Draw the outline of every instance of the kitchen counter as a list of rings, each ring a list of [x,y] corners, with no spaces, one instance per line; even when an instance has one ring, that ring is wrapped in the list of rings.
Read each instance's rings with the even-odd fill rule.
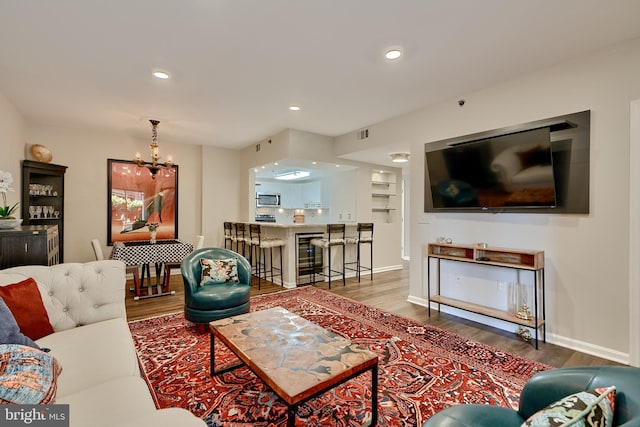
[[[296,235],[301,234],[316,234],[320,235],[325,232],[327,224],[295,223],[286,224],[282,223],[255,222],[263,227],[263,235],[284,239],[286,243],[282,249],[283,263],[282,286],[289,288],[295,288],[297,285],[297,255],[298,257]],[[346,236],[355,236],[356,232],[357,222],[346,223]],[[347,261],[355,260],[355,245],[347,245]],[[334,261],[342,262],[341,256],[336,255],[332,257],[332,264],[336,267]],[[274,250],[274,265],[280,262],[275,255],[278,251]],[[337,251],[333,250],[332,255]],[[326,258],[326,249],[325,251],[325,260]]]
[[[326,229],[327,224],[302,223],[288,223],[290,224],[282,223],[258,222],[253,223],[258,224],[265,226],[265,227],[282,228],[321,228]],[[354,222],[352,223],[345,223],[347,228],[351,226],[355,227],[358,224]]]

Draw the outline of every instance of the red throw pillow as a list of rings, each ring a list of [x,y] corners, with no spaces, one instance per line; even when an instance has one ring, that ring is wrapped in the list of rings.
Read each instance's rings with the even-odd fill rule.
[[[36,340],[53,333],[54,331],[51,325],[39,291],[35,279],[29,278],[21,282],[4,286],[0,286],[0,295],[12,313],[22,333],[33,340]]]

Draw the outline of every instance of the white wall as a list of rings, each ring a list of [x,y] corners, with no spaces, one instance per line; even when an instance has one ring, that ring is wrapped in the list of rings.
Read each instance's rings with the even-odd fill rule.
[[[28,140],[30,144],[38,143],[47,146],[53,153],[53,163],[68,166],[65,178],[65,236],[65,262],[86,262],[94,258],[89,242],[90,238],[99,238],[103,243],[105,253],[110,254],[110,248],[106,248],[107,232],[107,158],[125,160],[134,158],[136,152],[140,152],[143,158],[149,159],[148,139],[137,139],[125,133],[108,133],[91,129],[49,126],[33,124],[28,128]],[[200,165],[201,151],[199,146],[173,143],[169,141],[163,141],[160,145],[161,155],[171,154],[179,168],[178,191],[178,231],[181,238],[192,242],[201,231],[201,176]]]
[[[205,246],[224,247],[223,221],[229,221],[236,222],[241,216],[241,202],[246,194],[245,188],[241,186],[241,176],[246,175],[246,171],[241,168],[241,151],[205,146],[202,149],[202,219],[203,223],[202,227],[205,238]]]
[[[320,162],[334,162],[337,160],[334,153],[334,139],[330,137],[302,131],[290,129],[289,154],[288,158],[299,159],[308,159]]]
[[[9,100],[0,92],[0,170],[11,173],[14,180],[12,187],[15,191],[7,193],[7,203],[11,206],[17,202],[20,202],[21,180],[21,165],[20,160],[23,159],[25,142],[24,136],[25,130],[25,126],[24,119]],[[20,207],[14,216],[19,217]]]
[[[409,176],[402,173],[402,219],[403,223],[402,256],[406,259],[410,259],[411,243],[411,191],[411,181]],[[419,186],[419,183],[415,184]]]
[[[426,288],[422,281],[422,244],[435,241],[436,236],[447,236],[460,243],[486,242],[495,246],[545,250],[546,259],[547,341],[621,361],[627,360],[629,351],[629,206],[629,104],[640,95],[640,39],[590,56],[575,59],[472,93],[460,95],[468,101],[461,109],[455,99],[369,127],[373,144],[402,139],[411,143],[411,234],[410,299],[425,302]],[[589,215],[507,214],[427,214],[423,212],[424,143],[518,124],[583,110],[591,110],[591,187]]]
[[[0,153],[0,170],[10,171],[14,178],[15,193],[9,193],[9,201],[13,203],[20,201],[21,162],[29,145],[38,143],[47,146],[53,153],[53,163],[68,166],[65,181],[65,262],[85,262],[94,258],[89,242],[91,238],[99,238],[103,243],[105,254],[110,253],[110,248],[106,247],[107,195],[107,159],[133,159],[138,151],[144,159],[148,159],[150,137],[136,137],[126,133],[107,133],[101,130],[77,128],[69,126],[55,126],[32,123],[27,127],[21,115],[0,92],[0,138],[2,146]],[[213,147],[178,143],[163,138],[160,144],[161,156],[171,156],[179,167],[178,193],[179,207],[178,224],[179,238],[192,242],[197,234],[204,234],[206,246],[223,246],[222,222],[226,220],[237,220],[240,216],[241,199],[245,189],[241,185],[241,151]]]

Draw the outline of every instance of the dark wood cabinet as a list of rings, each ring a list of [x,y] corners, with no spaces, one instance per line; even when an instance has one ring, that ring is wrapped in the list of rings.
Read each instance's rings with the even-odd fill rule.
[[[0,230],[0,269],[24,265],[53,265],[59,263],[59,233],[56,225],[50,225],[46,226],[23,226],[12,229]]]
[[[59,263],[64,262],[64,177],[67,167],[59,165],[28,160],[24,160],[22,166],[22,191],[21,206],[23,225],[57,226],[57,231],[59,243],[58,254]]]

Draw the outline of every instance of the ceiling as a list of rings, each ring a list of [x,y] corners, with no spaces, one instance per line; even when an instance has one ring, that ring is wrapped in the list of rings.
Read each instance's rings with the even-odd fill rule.
[[[472,91],[563,60],[640,37],[640,0],[547,0],[525,1],[501,0],[217,0],[0,0],[0,90],[31,123],[62,125],[128,133],[141,138],[150,137],[149,118],[160,119],[159,140],[237,148],[242,148],[289,128],[335,137],[446,99],[457,99]],[[391,165],[387,153],[409,150],[397,141],[375,152],[363,153],[359,160]],[[400,46],[405,55],[395,63],[382,58],[385,49]],[[162,81],[151,76],[154,69],[168,70],[172,78]],[[288,111],[291,104],[301,105],[301,111]]]
[[[357,169],[357,167],[345,164],[335,163],[318,162],[306,159],[283,159],[273,164],[264,165],[254,169],[254,175],[257,180],[275,181],[277,176],[284,173],[298,171],[303,171],[311,173],[307,178],[297,179],[289,181],[280,181],[287,183],[294,182],[294,183],[314,180],[325,177],[332,176],[337,172],[343,172]]]

